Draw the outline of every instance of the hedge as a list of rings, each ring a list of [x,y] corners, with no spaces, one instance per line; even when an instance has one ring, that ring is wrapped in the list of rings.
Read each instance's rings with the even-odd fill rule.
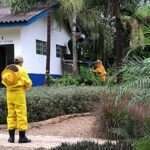
[[[73,86],[75,87],[51,87],[53,88],[47,87],[35,87],[28,93],[27,94],[28,116],[30,122],[40,121],[44,120],[61,115],[69,114],[74,113],[80,113],[87,112],[91,111],[91,102],[97,101],[100,97],[100,93],[104,90],[104,88],[98,87],[79,87]],[[4,92],[5,94],[4,89],[0,89],[0,124],[2,124],[6,123],[6,113],[7,111],[6,106],[6,102]]]
[[[121,142],[114,144],[109,143],[101,144],[103,145],[94,142],[82,141],[84,142],[79,142],[75,144],[70,144],[64,143],[60,146],[52,149],[50,150],[133,150],[133,145],[130,143],[125,142]],[[41,148],[38,148],[40,149],[36,149],[39,150],[45,150]]]

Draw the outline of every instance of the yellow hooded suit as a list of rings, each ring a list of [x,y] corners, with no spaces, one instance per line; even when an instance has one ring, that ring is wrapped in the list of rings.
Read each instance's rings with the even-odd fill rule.
[[[7,66],[2,73],[2,84],[4,84],[6,86],[7,90],[7,103],[8,113],[7,120],[8,128],[9,130],[14,129],[19,129],[19,131],[23,131],[27,130],[28,126],[27,120],[27,116],[26,99],[26,90],[32,86],[32,83],[25,69],[22,67],[21,66],[12,64],[13,65],[10,67]],[[14,69],[16,66],[16,70],[10,68],[12,67],[13,66]]]
[[[96,64],[96,69],[93,71],[97,73],[101,81],[106,81],[106,74],[107,74],[105,69],[103,65],[104,64]]]

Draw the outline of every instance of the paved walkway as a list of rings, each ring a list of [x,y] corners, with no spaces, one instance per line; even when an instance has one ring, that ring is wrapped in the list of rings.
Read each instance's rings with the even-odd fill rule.
[[[31,137],[32,142],[27,144],[19,144],[17,143],[18,139],[18,135],[17,134],[16,141],[15,143],[9,143],[7,142],[8,136],[7,134],[0,134],[0,150],[34,150],[40,148],[48,149],[59,146],[60,145],[63,143],[74,143],[82,141],[92,141],[97,142],[101,144],[107,141],[103,140],[100,140],[92,138],[75,138],[67,137],[69,138],[58,136],[47,136],[39,135],[33,136],[35,135],[29,135],[30,139]]]

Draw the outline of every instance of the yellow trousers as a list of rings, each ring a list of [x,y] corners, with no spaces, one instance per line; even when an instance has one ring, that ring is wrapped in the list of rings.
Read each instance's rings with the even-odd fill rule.
[[[22,131],[27,130],[28,126],[27,117],[27,113],[26,102],[25,91],[23,90],[19,90],[15,91],[7,91],[7,107],[8,111],[7,120],[8,129],[10,130],[11,129],[19,129],[17,130]]]

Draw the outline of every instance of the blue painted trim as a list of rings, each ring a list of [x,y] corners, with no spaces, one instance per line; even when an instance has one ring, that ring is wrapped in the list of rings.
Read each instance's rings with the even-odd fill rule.
[[[28,20],[25,24],[26,25],[28,25],[43,17],[49,16],[48,15],[48,10],[45,10],[40,13],[34,16]]]
[[[30,24],[36,21],[41,18],[48,16],[48,11],[50,10],[44,10],[38,14],[34,16],[28,20],[17,22],[4,23],[0,23],[0,27],[12,27],[21,26],[25,26]]]
[[[45,81],[45,74],[39,74],[29,73],[29,75],[32,81],[34,87],[35,86],[39,86],[44,85]],[[57,79],[61,77],[62,75],[55,74],[51,74],[51,76],[55,79]]]
[[[30,73],[29,75],[32,81],[33,86],[37,86],[44,85],[45,77],[45,75],[43,74],[34,74]]]

